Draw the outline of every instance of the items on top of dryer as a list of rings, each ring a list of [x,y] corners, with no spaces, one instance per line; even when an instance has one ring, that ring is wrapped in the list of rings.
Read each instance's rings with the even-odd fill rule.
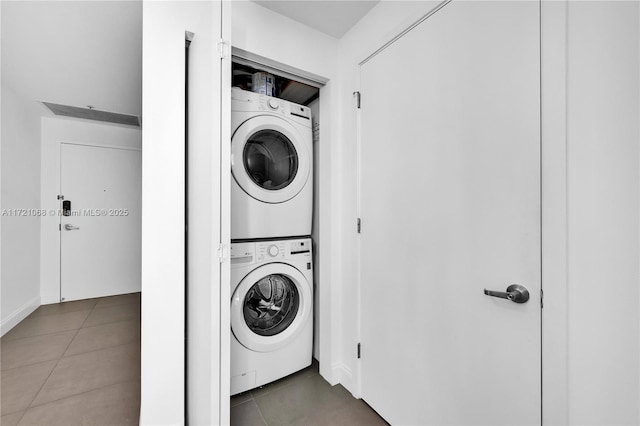
[[[294,76],[290,75],[284,76],[277,73],[275,69],[265,69],[253,63],[246,62],[235,56],[232,63],[232,87],[236,87],[245,90],[252,91],[252,85],[253,75],[257,72],[265,72],[273,75],[274,79],[275,94],[273,95],[281,99],[298,104],[307,105],[319,97],[319,87],[307,84],[297,80]]]
[[[270,96],[276,96],[276,90],[275,77],[271,74],[264,72],[257,72],[252,75],[252,86],[251,88],[253,92]]]

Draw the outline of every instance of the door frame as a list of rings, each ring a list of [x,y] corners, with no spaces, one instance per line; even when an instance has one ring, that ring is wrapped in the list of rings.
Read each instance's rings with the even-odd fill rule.
[[[62,143],[86,145],[101,147],[141,150],[141,128],[126,126],[120,126],[84,120],[50,117],[42,117],[41,122],[42,147],[41,160],[41,205],[43,210],[57,212],[61,205],[57,198],[60,193],[60,151]],[[40,282],[41,298],[41,304],[60,303],[60,233],[58,229],[60,222],[60,216],[48,214],[41,216]]]
[[[332,385],[343,383],[346,377],[344,364],[339,361],[340,335],[343,324],[338,318],[340,314],[340,307],[337,298],[341,290],[335,283],[341,281],[342,257],[341,250],[342,234],[339,229],[342,202],[336,194],[340,193],[343,183],[335,171],[341,161],[341,146],[335,142],[339,128],[335,123],[340,122],[338,99],[341,93],[334,73],[321,74],[257,54],[234,45],[231,53],[241,60],[285,76],[302,81],[319,88],[319,113],[322,124],[322,135],[318,147],[319,155],[310,163],[318,175],[318,201],[319,231],[318,240],[320,249],[314,252],[319,283],[317,292],[318,300],[324,301],[319,306],[319,356],[319,374]]]
[[[541,349],[542,353],[541,398],[542,424],[566,424],[568,420],[567,399],[568,386],[566,341],[567,337],[567,325],[566,310],[568,299],[566,279],[567,267],[567,187],[566,174],[567,170],[566,141],[566,30],[567,0],[553,1],[540,0],[540,78],[541,174],[540,198],[541,202],[541,287],[544,293],[544,307],[541,311]],[[445,0],[406,26],[394,36],[362,56],[360,61],[354,65],[357,91],[361,87],[360,66],[369,59],[428,18],[452,0]],[[355,114],[356,162],[356,213],[361,216],[360,192],[361,184],[361,130],[360,113],[357,109]],[[356,334],[359,342],[362,334],[361,307],[361,239],[357,237],[356,269],[357,285],[356,297]],[[356,360],[354,396],[362,397],[362,369],[360,360]]]

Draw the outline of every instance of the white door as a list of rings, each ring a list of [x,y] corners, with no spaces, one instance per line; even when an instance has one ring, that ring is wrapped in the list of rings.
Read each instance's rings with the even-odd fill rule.
[[[541,414],[540,109],[539,3],[530,1],[460,2],[454,0],[361,66],[361,285],[361,389],[363,398],[391,424],[418,425],[540,425]],[[527,288],[531,298],[525,304],[486,295],[484,289],[503,292],[514,282]]]
[[[61,216],[61,280],[60,287],[61,301],[66,301],[136,292],[141,291],[141,152],[137,150],[62,143],[61,148],[61,193],[64,197],[61,207],[66,215]],[[65,209],[65,203],[70,203],[69,209]]]

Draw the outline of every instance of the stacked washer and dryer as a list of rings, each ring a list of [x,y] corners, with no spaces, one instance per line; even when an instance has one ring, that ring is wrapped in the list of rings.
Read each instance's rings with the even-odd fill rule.
[[[312,358],[313,330],[313,270],[311,233],[313,204],[313,154],[311,112],[309,108],[269,96],[232,88],[231,195],[231,332],[231,395],[257,387],[291,374],[310,365]]]

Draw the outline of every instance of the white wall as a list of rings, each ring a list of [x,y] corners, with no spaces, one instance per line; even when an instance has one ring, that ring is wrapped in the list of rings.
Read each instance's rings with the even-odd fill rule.
[[[220,8],[220,2],[176,1],[161,2],[145,1],[143,7],[143,137],[142,298],[142,340],[141,425],[183,424],[185,419],[185,341],[184,233],[185,167],[184,146],[185,124],[185,30],[202,37],[205,33],[210,43],[217,40],[216,33],[220,35],[220,21],[214,21],[214,8]],[[189,412],[192,424],[228,422],[228,411],[216,403],[229,389],[222,389],[224,378],[225,358],[220,352],[220,331],[218,322],[210,324],[212,334],[198,343],[205,354],[213,356],[208,367],[204,364],[194,374],[204,375],[198,382],[203,395],[192,395],[201,403],[196,413]],[[198,95],[207,100],[205,104],[193,106],[201,116],[211,112],[207,122],[211,127],[199,127],[195,133],[190,133],[190,139],[209,136],[211,145],[209,155],[189,166],[201,171],[201,182],[191,182],[209,187],[214,184],[211,167],[215,165],[216,147],[224,133],[214,132],[219,123],[213,114],[212,103],[220,100],[214,89],[217,76],[211,75],[210,84]],[[199,263],[199,269],[211,267],[210,273],[197,276],[210,281],[198,282],[214,288],[220,287],[220,275],[212,264],[218,260],[209,258]],[[212,291],[204,304],[212,321],[220,321],[214,314],[219,306],[220,293]],[[207,64],[207,69],[216,70],[212,62],[219,59],[216,49],[210,45],[198,60]],[[201,244],[209,244],[209,250],[193,254],[204,256],[212,252],[211,245],[220,241],[211,241],[215,231],[206,228],[207,236]],[[203,195],[202,202],[214,203],[202,207],[204,212],[217,208],[215,194],[209,198]]]
[[[339,266],[341,254],[339,244],[338,205],[342,182],[336,172],[336,166],[339,162],[339,153],[337,129],[338,111],[337,58],[338,40],[251,2],[233,2],[232,29],[233,46],[291,67],[326,78],[330,81],[320,90],[320,110],[323,118],[322,139],[319,149],[318,169],[320,217],[319,238],[322,242],[321,250],[323,254],[319,264],[318,279],[323,283],[319,289],[320,315],[319,339],[321,343],[319,352],[320,374],[333,385],[341,381],[342,369],[338,348],[342,325],[339,315],[340,297]]]
[[[568,268],[568,348],[569,424],[627,425],[640,423],[639,360],[639,241],[638,237],[639,197],[639,25],[638,2],[601,2],[568,2],[567,61],[567,116]]]
[[[39,284],[40,274],[39,255],[40,233],[40,217],[34,213],[21,216],[12,216],[10,209],[40,209],[40,127],[36,102],[30,102],[6,85],[3,79],[1,106],[2,118],[1,143],[1,208],[3,212],[1,230],[1,304],[0,308],[2,321],[1,330],[3,335],[40,305],[40,289]]]
[[[41,150],[41,177],[40,181],[41,195],[40,203],[43,209],[59,211],[61,207],[57,197],[60,193],[60,145],[64,142],[71,142],[102,146],[127,147],[141,148],[141,132],[139,128],[102,123],[86,120],[52,117],[42,117],[40,126]],[[60,236],[58,228],[60,221],[59,216],[48,214],[41,217],[40,224],[41,228],[40,245],[38,251],[40,255],[40,291],[42,304],[60,303]],[[40,107],[44,115],[44,107]]]

